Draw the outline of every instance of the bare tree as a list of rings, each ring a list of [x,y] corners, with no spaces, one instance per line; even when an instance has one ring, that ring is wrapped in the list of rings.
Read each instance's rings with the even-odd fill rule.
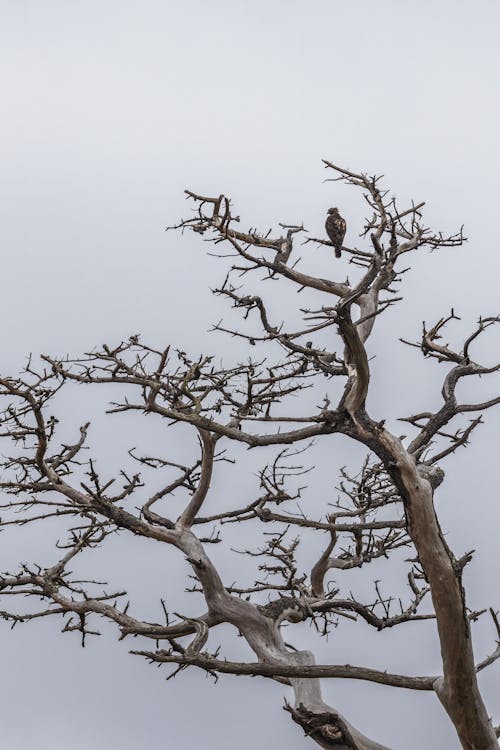
[[[404,417],[412,438],[395,435],[366,411],[370,366],[366,345],[380,315],[401,299],[396,292],[408,253],[461,245],[462,231],[449,237],[428,230],[422,222],[423,203],[402,209],[380,186],[380,180],[324,162],[333,178],[362,191],[371,211],[362,232],[362,248],[342,247],[357,279],[354,283],[316,277],[298,269],[297,240],[304,236],[304,227],[282,225],[280,236],[240,230],[227,196],[209,197],[186,191],[195,212],[175,228],[197,232],[217,248],[215,254],[229,265],[223,284],[213,291],[243,315],[241,325],[215,324],[215,330],[248,342],[248,352],[267,352],[228,367],[210,356],[191,357],[181,350],[151,348],[135,336],[115,347],[105,346],[77,359],[45,357],[37,368],[30,361],[21,378],[1,377],[0,392],[5,403],[1,416],[1,437],[11,445],[2,452],[3,528],[66,519],[70,528],[62,552],[48,565],[23,563],[17,571],[0,575],[1,593],[43,602],[35,611],[13,606],[0,614],[11,623],[61,615],[67,631],[79,631],[83,642],[96,616],[115,622],[122,638],[133,635],[145,640],[133,653],[178,672],[192,665],[216,677],[221,673],[263,676],[291,686],[295,700],[286,708],[310,738],[323,748],[383,750],[385,746],[367,737],[321,698],[320,678],[364,680],[393,687],[434,692],[453,723],[463,749],[497,750],[498,738],[478,688],[477,673],[500,657],[500,645],[482,663],[475,663],[470,626],[481,614],[468,609],[461,574],[471,555],[456,559],[443,536],[434,507],[434,494],[445,478],[440,464],[466,442],[481,421],[481,413],[500,402],[500,397],[463,404],[456,395],[457,385],[465,378],[495,374],[500,365],[475,361],[474,345],[500,318],[481,318],[459,349],[443,343],[443,330],[457,318],[454,311],[431,326],[424,325],[420,342],[406,342],[444,366],[440,408]],[[119,490],[115,479],[104,479],[86,453],[89,424],[84,424],[72,442],[62,441],[52,405],[60,391],[74,384],[112,384],[124,397],[109,408],[111,413],[137,412],[158,417],[169,430],[190,426],[199,439],[199,455],[190,466],[177,463],[174,456],[147,456],[131,448],[138,473],[123,470]],[[100,588],[98,582],[77,579],[70,569],[82,553],[96,548],[119,530],[177,549],[192,568],[193,591],[201,592],[207,609],[191,616],[165,612],[166,622],[149,622],[130,612],[123,593]],[[418,676],[391,673],[361,666],[316,663],[312,651],[295,649],[283,640],[282,627],[309,620],[323,637],[339,619],[363,620],[378,631],[420,620],[435,620],[442,657],[442,674]],[[369,454],[357,473],[341,470],[337,505],[324,514],[294,511],[308,473],[304,453],[312,439],[334,441],[338,433],[366,447]],[[259,474],[260,489],[245,505],[209,515],[203,508],[217,463],[229,459],[225,446],[275,447]],[[342,571],[365,566],[377,559],[401,558],[401,549],[407,562],[408,601],[385,596],[378,584],[372,601],[361,601],[344,588]],[[258,568],[251,585],[230,583],[205,550],[236,524],[248,524],[253,545],[245,552]],[[321,306],[300,308],[300,326],[273,318],[271,288],[270,281],[321,294]],[[239,663],[207,650],[212,628],[229,622],[254,651],[255,661]],[[315,533],[315,565],[303,570],[296,554],[303,536]],[[168,478],[155,493],[146,491],[146,472],[168,472]],[[256,275],[268,297],[248,293],[242,285]],[[338,270],[329,240],[306,238],[332,253],[332,277]],[[174,497],[186,499],[178,517],[168,514]],[[500,638],[499,621],[490,609],[496,635]]]

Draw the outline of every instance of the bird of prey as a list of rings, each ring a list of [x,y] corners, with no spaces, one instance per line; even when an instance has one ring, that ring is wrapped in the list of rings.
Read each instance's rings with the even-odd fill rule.
[[[346,231],[346,222],[340,214],[337,208],[329,208],[325,226],[326,232],[335,249],[335,256],[340,259],[341,256],[341,251]]]

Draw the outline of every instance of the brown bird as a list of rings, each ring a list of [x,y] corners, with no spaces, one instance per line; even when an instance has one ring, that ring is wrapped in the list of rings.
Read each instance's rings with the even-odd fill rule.
[[[341,252],[346,231],[346,222],[340,214],[337,208],[330,208],[328,211],[328,215],[325,224],[326,232],[335,249],[335,256],[340,259],[341,256]]]

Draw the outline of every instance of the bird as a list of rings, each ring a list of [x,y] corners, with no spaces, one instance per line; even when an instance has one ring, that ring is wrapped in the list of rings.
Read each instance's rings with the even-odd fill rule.
[[[341,251],[346,231],[346,222],[340,214],[337,208],[335,207],[329,209],[325,225],[326,232],[335,249],[335,256],[340,259],[341,256]]]

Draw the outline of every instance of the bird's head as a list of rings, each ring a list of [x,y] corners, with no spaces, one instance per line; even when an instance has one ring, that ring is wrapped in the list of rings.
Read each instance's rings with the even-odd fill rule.
[[[338,209],[337,207],[333,207],[333,208],[328,209],[328,214],[338,214]]]

